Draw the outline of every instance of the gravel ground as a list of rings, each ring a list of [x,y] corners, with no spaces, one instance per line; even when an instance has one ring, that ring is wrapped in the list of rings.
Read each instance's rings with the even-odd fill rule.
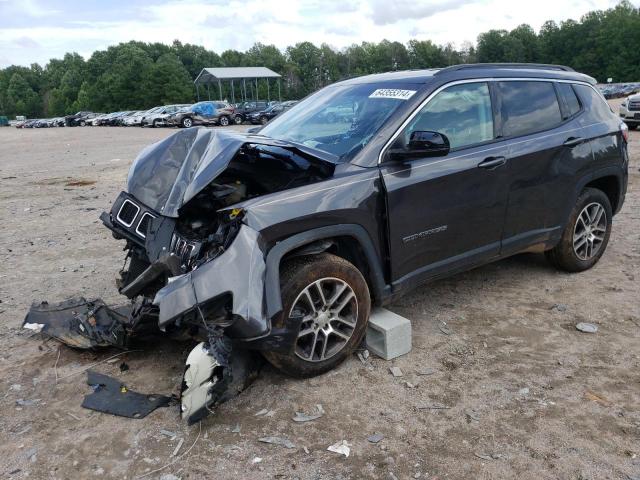
[[[167,473],[180,478],[421,479],[640,479],[640,132],[632,132],[629,192],[622,212],[616,217],[608,250],[598,265],[588,272],[572,275],[553,270],[540,255],[522,255],[422,287],[389,308],[413,321],[413,351],[391,363],[372,357],[365,366],[354,356],[334,371],[310,380],[287,379],[268,366],[249,389],[198,425],[187,427],[179,418],[177,407],[160,409],[141,420],[124,419],[81,409],[82,396],[90,392],[83,369],[117,351],[78,352],[18,328],[32,300],[56,301],[78,294],[120,302],[113,281],[123,261],[122,243],[115,241],[97,219],[124,187],[128,167],[140,148],[171,133],[168,129],[86,128],[33,130],[0,129],[0,226],[0,408],[0,477],[5,478],[158,478]],[[191,344],[158,340],[120,358],[114,363],[102,363],[94,369],[121,379],[135,391],[163,393],[176,392]],[[311,412],[320,403],[325,411],[323,418],[302,424],[291,421],[295,411]],[[349,458],[327,451],[327,447],[343,439],[352,446]],[[295,444],[293,449],[258,442],[264,436],[281,436]],[[600,327],[596,334],[579,333],[574,326],[584,320]],[[384,437],[376,445],[366,439],[376,432]],[[395,378],[388,370],[398,366],[405,375]],[[162,434],[161,429],[175,432],[175,439]],[[121,360],[130,368],[120,372]],[[271,413],[256,416],[264,408]]]

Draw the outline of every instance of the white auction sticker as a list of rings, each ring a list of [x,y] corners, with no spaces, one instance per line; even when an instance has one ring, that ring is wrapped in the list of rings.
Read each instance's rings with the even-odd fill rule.
[[[406,100],[412,97],[417,91],[412,90],[396,89],[376,89],[373,93],[369,95],[369,98],[390,98],[395,99]]]

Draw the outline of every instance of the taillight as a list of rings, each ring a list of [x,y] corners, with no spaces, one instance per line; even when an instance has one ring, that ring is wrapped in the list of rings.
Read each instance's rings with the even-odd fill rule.
[[[624,123],[623,122],[620,126],[620,129],[625,142],[629,143],[629,131],[628,126]]]

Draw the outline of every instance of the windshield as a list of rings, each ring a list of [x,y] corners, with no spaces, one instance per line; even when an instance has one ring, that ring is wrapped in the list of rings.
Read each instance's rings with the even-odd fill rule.
[[[346,162],[365,146],[396,109],[416,92],[419,86],[403,84],[401,89],[390,88],[385,84],[380,88],[381,84],[358,84],[354,85],[339,85],[327,87],[297,104],[286,112],[278,116],[258,133],[275,139],[295,142],[336,155]]]

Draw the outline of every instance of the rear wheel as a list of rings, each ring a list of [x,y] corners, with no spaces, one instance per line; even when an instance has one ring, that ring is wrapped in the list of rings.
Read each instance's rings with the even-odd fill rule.
[[[261,116],[260,118],[260,122],[263,126],[264,125],[268,123],[268,118],[265,116]]]
[[[604,253],[608,243],[611,231],[612,211],[610,202],[606,194],[600,190],[592,188],[586,188],[579,196],[558,245],[546,253],[548,259],[556,267],[569,272],[578,272],[586,270],[595,265]]]
[[[367,283],[358,269],[345,259],[329,254],[321,254],[292,260],[282,268],[281,277],[283,312],[274,324],[279,328],[287,326],[296,330],[296,340],[290,351],[285,353],[264,351],[265,358],[280,370],[289,375],[300,377],[314,376],[325,372],[335,367],[351,354],[360,343],[365,333],[370,311],[370,297]]]
[[[221,116],[223,117],[220,117],[219,122],[221,126],[228,126],[230,122],[229,117],[225,116]]]
[[[244,117],[243,119],[242,115],[236,115],[234,118],[234,123],[237,125],[241,125],[244,121]]]

